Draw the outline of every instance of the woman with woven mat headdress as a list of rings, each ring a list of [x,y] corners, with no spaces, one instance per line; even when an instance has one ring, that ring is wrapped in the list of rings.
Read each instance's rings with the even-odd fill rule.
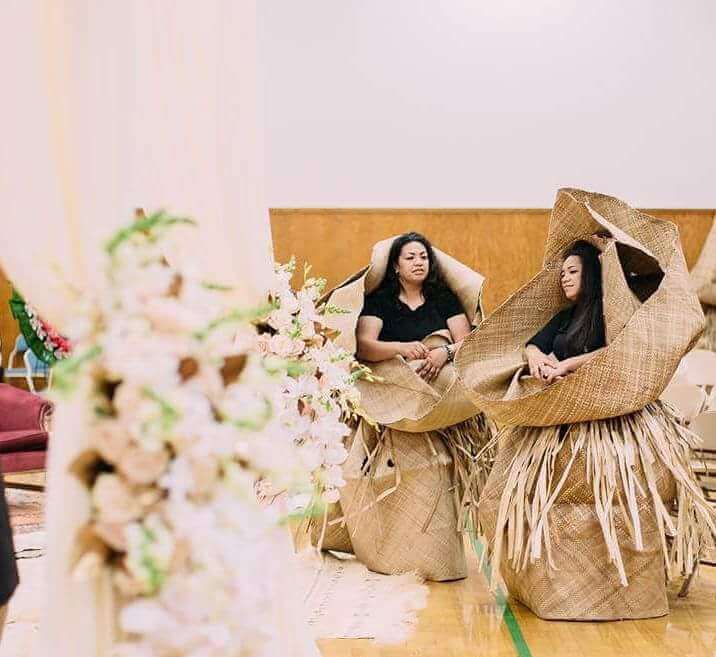
[[[696,293],[702,305],[706,321],[705,330],[698,343],[697,348],[716,351],[716,215],[713,224],[698,260],[691,273],[692,288]]]
[[[481,319],[481,275],[438,250],[419,234],[411,233],[375,244],[369,266],[327,295],[331,303],[349,311],[334,317],[333,327],[341,331],[337,343],[369,363],[377,380],[359,382],[363,409],[369,420],[361,420],[349,441],[349,456],[344,466],[345,487],[341,489],[340,505],[331,509],[324,523],[323,547],[350,550],[371,570],[388,574],[415,571],[427,579],[439,581],[466,577],[467,571],[461,530],[466,526],[466,518],[476,510],[477,493],[487,478],[478,456],[493,434],[487,421],[467,396],[451,362],[461,341]],[[320,527],[313,534],[320,543]]]
[[[475,403],[501,425],[498,455],[480,501],[479,522],[488,540],[494,573],[499,569],[511,594],[544,619],[602,620],[655,617],[668,613],[665,577],[689,573],[697,566],[700,549],[716,530],[716,520],[690,470],[690,451],[695,439],[672,409],[658,400],[684,353],[694,345],[703,327],[703,313],[690,286],[676,226],[638,212],[615,198],[574,189],[561,189],[552,212],[543,270],[510,298],[466,340],[457,357],[457,368]]]

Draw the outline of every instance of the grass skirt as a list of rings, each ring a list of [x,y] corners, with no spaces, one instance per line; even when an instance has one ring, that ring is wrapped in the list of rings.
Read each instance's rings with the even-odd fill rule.
[[[551,427],[509,427],[499,434],[499,451],[480,502],[479,525],[488,539],[494,573],[498,567],[511,594],[544,619],[602,620],[647,618],[667,614],[666,578],[690,573],[696,567],[700,551],[716,532],[716,520],[690,469],[690,451],[696,437],[684,427],[674,412],[659,401],[637,412],[614,418]]]

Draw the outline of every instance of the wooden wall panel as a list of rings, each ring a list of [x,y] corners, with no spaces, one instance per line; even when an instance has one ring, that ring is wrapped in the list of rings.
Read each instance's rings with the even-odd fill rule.
[[[9,303],[12,291],[12,288],[2,269],[0,269],[0,338],[2,341],[2,365],[6,368],[8,364],[7,359],[18,333],[17,323],[10,312]]]
[[[328,279],[329,285],[336,285],[367,262],[372,244],[387,237],[412,230],[423,233],[438,247],[486,275],[485,304],[487,311],[492,310],[539,271],[547,232],[550,211],[546,209],[501,210],[444,210],[410,209],[390,210],[354,209],[276,209],[270,212],[276,260],[284,263],[294,254],[300,264],[305,261],[313,265],[313,272]],[[679,226],[688,264],[694,264],[713,221],[714,210],[646,210],[651,214],[674,221]]]
[[[330,285],[336,285],[367,262],[372,244],[381,239],[410,230],[424,233],[439,247],[484,274],[488,278],[485,289],[485,304],[488,311],[493,309],[521,285],[528,281],[540,268],[544,241],[547,233],[549,210],[535,209],[515,210],[438,210],[277,209],[270,211],[276,261],[285,262],[294,254],[301,265],[306,261],[313,265],[314,274],[326,277]],[[693,267],[713,221],[714,210],[647,210],[650,214],[675,221],[679,226],[688,265]],[[17,334],[17,325],[10,313],[8,303],[11,292],[10,283],[0,268],[0,331],[4,366]]]

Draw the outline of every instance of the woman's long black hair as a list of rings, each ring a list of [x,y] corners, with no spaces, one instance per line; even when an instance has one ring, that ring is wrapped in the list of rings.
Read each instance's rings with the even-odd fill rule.
[[[588,242],[581,240],[571,245],[563,254],[564,259],[574,255],[580,258],[582,265],[580,294],[576,301],[575,308],[570,327],[566,335],[567,346],[572,353],[582,353],[593,350],[595,345],[602,343],[604,338],[604,327],[601,264],[599,258],[599,251],[595,246]]]
[[[409,232],[399,236],[393,241],[389,253],[388,262],[385,274],[376,292],[387,293],[399,306],[399,297],[401,290],[400,282],[396,270],[399,257],[403,247],[410,242],[417,242],[423,245],[427,251],[429,267],[428,276],[423,283],[422,292],[425,299],[434,299],[447,291],[448,287],[444,280],[432,246],[429,240],[421,234],[416,232]]]

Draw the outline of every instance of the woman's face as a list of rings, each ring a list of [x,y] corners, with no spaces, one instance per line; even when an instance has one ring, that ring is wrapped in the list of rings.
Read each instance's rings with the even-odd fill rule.
[[[402,248],[396,266],[396,271],[400,280],[411,283],[421,283],[425,281],[429,272],[429,262],[428,253],[424,245],[419,242],[415,241],[405,244]]]
[[[568,300],[573,301],[577,300],[581,291],[582,263],[580,256],[573,255],[566,258],[562,266],[560,280],[561,286],[565,295]]]

